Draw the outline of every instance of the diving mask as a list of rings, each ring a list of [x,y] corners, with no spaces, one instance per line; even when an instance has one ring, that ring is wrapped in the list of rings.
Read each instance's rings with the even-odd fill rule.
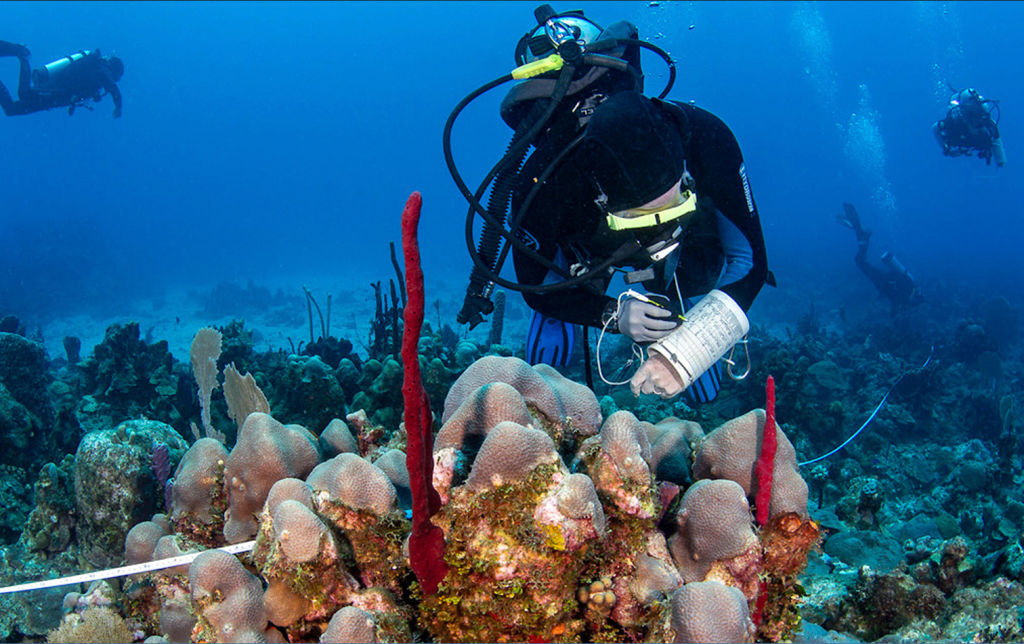
[[[680,195],[682,202],[677,205],[659,209],[633,209],[607,214],[606,219],[610,229],[616,231],[651,227],[675,220],[683,216],[694,212],[697,208],[697,196],[692,190],[686,189]]]

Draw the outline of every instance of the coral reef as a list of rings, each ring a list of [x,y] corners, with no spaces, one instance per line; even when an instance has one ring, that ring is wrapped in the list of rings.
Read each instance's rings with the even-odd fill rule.
[[[109,567],[118,564],[126,536],[136,523],[155,514],[164,491],[157,493],[155,477],[150,462],[153,442],[158,440],[169,446],[173,463],[180,459],[186,448],[185,442],[171,427],[156,421],[127,421],[116,428],[91,432],[84,437],[76,453],[74,466],[76,525],[78,544],[84,557],[97,567]]]
[[[407,256],[408,280],[373,285],[379,303],[365,360],[322,321],[321,337],[288,350],[255,351],[252,333],[238,320],[216,330],[221,345],[191,367],[174,361],[163,343],[139,340],[138,324],[114,325],[90,356],[50,361],[17,320],[0,323],[0,497],[7,511],[0,525],[0,583],[6,585],[196,553],[193,563],[93,585],[0,596],[0,636],[7,640],[58,641],[103,638],[162,641],[802,641],[817,639],[1019,641],[1024,635],[1019,609],[1024,600],[1024,509],[1019,385],[1022,374],[1017,313],[1008,299],[978,297],[973,313],[957,312],[945,328],[927,327],[934,339],[902,324],[832,323],[820,305],[799,321],[799,333],[755,326],[749,336],[753,375],[727,388],[711,405],[633,397],[623,389],[581,386],[581,368],[530,367],[513,348],[479,343],[444,325],[438,300],[435,332],[422,318],[425,301],[417,261]],[[865,432],[825,460],[801,464],[836,447],[868,419]],[[213,548],[253,539],[252,553],[233,555]],[[762,386],[771,373],[777,378],[778,413]],[[100,621],[115,630],[99,637],[87,633]],[[628,356],[628,347],[612,346],[609,354]]]
[[[715,435],[736,435],[735,425],[759,427],[760,414],[705,434],[698,424],[670,417],[651,424],[622,409],[604,419],[595,395],[561,376],[510,357],[490,357],[453,384],[451,399],[460,403],[439,429],[430,461],[440,490],[437,513],[429,521],[443,541],[444,571],[434,593],[415,580],[410,557],[413,529],[400,503],[400,488],[416,500],[405,451],[377,431],[365,413],[332,420],[321,436],[262,412],[249,413],[231,450],[212,438],[200,438],[188,449],[171,427],[150,421],[135,421],[87,435],[74,466],[77,476],[112,481],[120,492],[94,485],[90,491],[125,500],[122,523],[98,515],[100,500],[88,497],[78,501],[79,549],[105,566],[155,560],[200,551],[192,564],[130,578],[109,600],[135,632],[160,635],[172,641],[301,641],[322,640],[405,641],[418,637],[449,641],[680,639],[752,637],[754,607],[765,591],[756,582],[769,552],[782,551],[753,530],[747,495],[738,482],[704,478],[686,488],[667,530],[660,528],[665,486],[686,486],[696,473],[689,471],[689,442],[719,445]],[[156,482],[173,468],[169,514],[155,514]],[[256,537],[252,555],[240,557],[209,548]],[[755,452],[718,447],[719,460],[733,464]],[[731,519],[718,516],[727,503],[703,493],[720,488],[730,490]],[[789,547],[788,573],[800,572],[807,552]],[[48,466],[48,486],[60,490],[61,468]],[[430,432],[427,407],[420,407],[421,430]],[[152,491],[141,491],[140,476]]]
[[[42,345],[15,333],[0,332],[0,464],[34,474],[46,462],[48,454],[62,454],[73,451],[80,434],[77,420],[72,416],[60,413],[51,399],[50,389],[53,377],[48,371],[45,351]],[[18,472],[15,476],[26,476]]]
[[[166,341],[158,341],[151,344],[140,338],[138,322],[115,324],[107,328],[105,338],[76,368],[75,373],[80,379],[73,382],[83,395],[83,401],[78,410],[78,419],[88,430],[109,427],[125,419],[144,417],[160,419],[178,428],[182,423],[182,413],[178,406],[179,387],[186,386],[188,377],[184,370],[171,356]]]

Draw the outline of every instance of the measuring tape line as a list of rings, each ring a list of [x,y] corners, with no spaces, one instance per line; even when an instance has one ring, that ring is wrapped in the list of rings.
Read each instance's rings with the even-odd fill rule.
[[[0,595],[88,582],[165,569],[189,563],[206,550],[170,558],[123,567],[86,573],[78,575],[0,588]],[[216,549],[232,554],[237,554],[251,551],[255,544],[255,540],[221,547]]]

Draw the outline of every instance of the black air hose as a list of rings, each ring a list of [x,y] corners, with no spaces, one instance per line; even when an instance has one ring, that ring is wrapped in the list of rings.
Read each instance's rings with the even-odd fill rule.
[[[523,148],[517,156],[508,158],[495,178],[488,201],[487,210],[493,219],[503,225],[506,221],[515,181],[529,148]],[[491,269],[495,268],[501,236],[496,227],[485,220],[478,244],[478,252]],[[470,276],[470,292],[477,295],[482,295],[490,279],[474,264]],[[532,123],[532,119],[524,119],[508,144],[506,155],[510,152],[529,130]]]

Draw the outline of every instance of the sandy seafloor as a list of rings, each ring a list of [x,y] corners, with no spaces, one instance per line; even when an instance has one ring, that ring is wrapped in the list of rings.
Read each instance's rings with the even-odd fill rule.
[[[139,323],[140,337],[148,343],[165,340],[174,358],[188,363],[189,348],[196,331],[205,326],[223,327],[235,319],[244,321],[246,329],[252,331],[255,351],[280,350],[289,352],[310,340],[310,319],[303,288],[307,286],[326,317],[327,295],[331,295],[330,335],[352,341],[355,352],[364,358],[376,307],[372,282],[381,282],[382,292],[390,298],[388,281],[395,278],[394,269],[389,266],[368,270],[366,276],[332,274],[280,276],[262,280],[225,280],[160,288],[152,295],[113,298],[117,303],[95,307],[95,311],[21,317],[29,337],[42,341],[51,360],[65,357],[64,336],[77,336],[81,342],[81,357],[86,357],[103,339],[107,328],[113,324]],[[465,270],[427,273],[425,277],[426,304],[425,321],[435,332],[439,325],[449,325],[462,337],[468,337],[482,344],[488,339],[492,314],[474,329],[456,323],[468,282],[469,266]],[[805,312],[811,286],[790,284],[787,290],[765,287],[749,312],[750,321],[772,334],[784,334]],[[522,350],[533,314],[520,294],[506,291],[503,343],[514,351]],[[232,300],[219,300],[211,294],[224,284],[245,296]],[[320,319],[315,307],[312,312],[314,338],[321,336]],[[828,315],[829,303],[822,304],[824,326],[837,321]],[[853,287],[866,297],[877,298],[867,285]],[[254,301],[253,294],[269,293],[273,296],[268,303]],[[608,293],[613,294],[623,286],[613,282]]]
[[[302,286],[307,286],[326,317],[327,293],[331,294],[331,317],[329,334],[352,341],[356,353],[365,359],[371,321],[375,314],[374,291],[370,281],[383,281],[382,290],[390,298],[387,280],[394,277],[394,273],[369,279],[307,276],[260,282],[227,281],[245,291],[266,289],[275,295],[273,302],[260,306],[247,301],[237,306],[225,301],[216,305],[219,315],[208,315],[205,310],[216,284],[168,287],[158,296],[126,300],[116,311],[23,319],[29,336],[42,339],[50,359],[64,358],[63,337],[76,336],[82,341],[81,356],[86,357],[103,339],[107,328],[112,324],[139,323],[140,339],[150,342],[165,340],[174,358],[188,363],[190,346],[196,331],[205,326],[222,327],[236,319],[244,321],[246,330],[253,331],[254,349],[259,352],[282,349],[287,352],[310,340],[309,314]],[[439,321],[455,329],[461,337],[467,335],[482,342],[486,340],[490,325],[489,319],[473,330],[456,324],[455,317],[461,305],[468,277],[463,275],[439,280],[426,279],[426,320],[435,330]],[[531,313],[519,295],[513,295],[507,298],[505,324],[509,346],[523,345]],[[321,335],[320,317],[313,308],[313,331],[316,338]]]

